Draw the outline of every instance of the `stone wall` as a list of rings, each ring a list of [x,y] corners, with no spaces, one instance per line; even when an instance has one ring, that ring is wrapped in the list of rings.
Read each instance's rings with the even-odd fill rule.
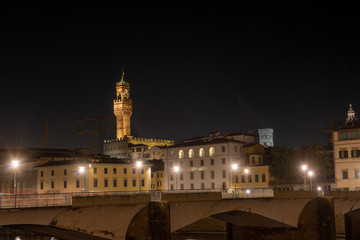
[[[133,195],[115,195],[93,196],[74,196],[72,200],[72,208],[85,207],[98,206],[125,205],[142,204],[151,202],[150,201],[150,195],[148,194],[135,194]]]

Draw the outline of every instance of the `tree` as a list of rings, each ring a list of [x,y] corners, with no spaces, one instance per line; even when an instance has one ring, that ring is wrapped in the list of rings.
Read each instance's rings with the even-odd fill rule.
[[[281,146],[274,146],[270,151],[270,174],[274,177],[279,180],[291,180],[295,178],[296,176],[294,173],[294,151],[285,147]]]

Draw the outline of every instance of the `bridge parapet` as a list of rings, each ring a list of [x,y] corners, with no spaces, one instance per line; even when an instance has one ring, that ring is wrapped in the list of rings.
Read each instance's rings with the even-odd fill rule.
[[[119,206],[123,205],[140,204],[146,204],[150,202],[150,195],[148,194],[137,194],[135,195],[113,195],[91,196],[73,196],[72,203],[72,207],[84,207],[105,206],[110,206],[115,205]]]

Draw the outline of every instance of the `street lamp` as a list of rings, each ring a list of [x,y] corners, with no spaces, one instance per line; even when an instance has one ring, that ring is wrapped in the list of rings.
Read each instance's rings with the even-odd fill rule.
[[[236,179],[237,181],[236,176],[234,173],[235,190],[234,188],[234,197],[236,197],[236,184],[237,183]],[[235,171],[238,169],[238,164],[232,164],[232,170]]]
[[[246,190],[248,186],[248,179],[249,169],[245,168],[247,169],[244,169],[244,172],[246,175],[245,181],[246,185]]]
[[[306,172],[308,168],[307,165],[303,164],[301,167],[301,168],[304,173],[304,186],[306,186]]]
[[[137,161],[136,164],[137,169],[138,167],[139,182],[139,193],[141,193],[141,180],[140,175],[142,164],[142,162],[141,161]]]
[[[16,169],[17,169],[19,165],[19,161],[17,160],[13,160],[11,163],[11,168],[13,168],[14,184],[14,206],[16,209],[16,199],[17,189],[16,174]]]
[[[311,171],[308,171],[308,175],[310,180],[310,190],[312,190],[312,176],[314,175],[313,171],[309,170]]]
[[[177,177],[179,170],[179,166],[174,166],[173,170],[174,170],[176,176],[175,177],[175,183],[176,181],[175,188],[176,192],[177,190]]]
[[[83,191],[83,184],[81,180],[81,178],[83,178],[84,184],[85,186],[85,176],[82,177],[83,174],[84,176],[85,168],[86,167],[81,166],[79,167],[80,179],[80,188],[82,193]]]

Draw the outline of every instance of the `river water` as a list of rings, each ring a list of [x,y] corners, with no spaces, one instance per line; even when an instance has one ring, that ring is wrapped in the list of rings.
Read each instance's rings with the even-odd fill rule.
[[[226,240],[226,235],[221,233],[217,234],[189,233],[184,233],[180,234],[172,234],[171,240]],[[29,234],[23,233],[25,234],[15,235],[10,235],[4,236],[6,235],[0,235],[0,239],[3,240],[57,240],[56,238],[49,236],[34,236],[33,234]],[[345,238],[337,238],[337,240],[345,240]]]

